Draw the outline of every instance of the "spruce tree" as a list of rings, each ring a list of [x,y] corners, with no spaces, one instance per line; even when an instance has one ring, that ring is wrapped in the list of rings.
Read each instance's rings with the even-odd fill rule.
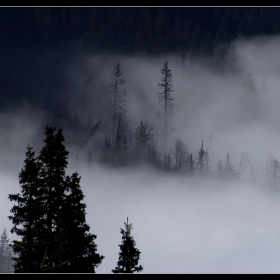
[[[198,153],[197,162],[197,169],[198,175],[200,178],[204,178],[205,176],[205,155],[206,153],[204,149],[203,142],[203,140],[201,146],[201,147]]]
[[[141,252],[136,247],[136,243],[131,233],[132,228],[132,224],[128,224],[128,219],[127,217],[127,222],[123,224],[125,224],[125,229],[121,229],[122,239],[122,243],[118,246],[120,247],[119,258],[117,265],[112,271],[114,273],[126,273],[141,272],[143,269],[142,265],[138,265],[138,264],[140,257]]]
[[[127,93],[126,89],[122,90],[119,88],[125,83],[125,79],[122,76],[122,72],[120,64],[120,62],[118,61],[112,73],[113,77],[112,76],[112,81],[109,85],[109,89],[107,97],[108,109],[108,115],[110,119],[111,126],[112,132],[111,130],[111,135],[112,139],[113,139],[116,133],[117,128],[119,119],[120,114],[121,115],[123,120],[125,120],[125,116],[127,111],[126,106],[126,97]]]
[[[223,174],[224,172],[224,178],[227,180],[237,180],[238,176],[238,175],[234,167],[231,162],[230,157],[229,151],[226,156],[224,167]]]
[[[173,88],[172,79],[172,75],[171,70],[168,65],[168,61],[166,60],[161,70],[161,83],[158,83],[159,88],[163,91],[158,93],[158,97],[159,103],[163,103],[163,134],[164,148],[163,152],[165,153],[166,143],[167,139],[172,127],[171,126],[171,117],[173,116],[174,102],[174,97],[172,96]]]
[[[91,272],[95,273],[95,267],[99,265],[104,257],[100,255],[96,252],[95,235],[89,233],[89,227],[85,222],[85,209],[86,205],[82,202],[84,196],[79,184],[80,178],[76,172],[70,176],[66,176],[65,172],[67,165],[68,151],[66,151],[64,144],[64,137],[60,128],[56,133],[56,128],[47,126],[45,132],[45,144],[41,150],[39,156],[35,158],[35,153],[32,148],[28,146],[26,156],[25,165],[20,174],[21,194],[9,195],[10,200],[17,202],[10,211],[14,214],[9,217],[14,225],[11,231],[16,233],[21,239],[12,241],[12,246],[16,255],[15,259],[15,272],[68,272],[72,273]]]
[[[19,174],[19,181],[21,189],[21,193],[8,195],[10,200],[17,202],[10,211],[13,214],[8,218],[12,221],[13,225],[11,232],[16,234],[21,240],[13,240],[11,245],[15,254],[14,261],[15,272],[38,272],[45,248],[42,240],[44,230],[45,232],[44,224],[41,219],[44,214],[43,208],[41,206],[42,199],[40,195],[40,188],[38,187],[39,181],[39,164],[35,157],[35,153],[32,147],[28,146],[26,154],[25,164],[20,173]]]
[[[11,273],[13,272],[12,261],[12,250],[10,246],[6,228],[4,228],[2,235],[1,233],[0,244],[0,273]]]
[[[177,172],[182,173],[186,172],[188,160],[188,150],[187,148],[180,138],[178,137],[174,142],[173,148],[171,150],[173,156],[175,161],[174,166],[174,171]]]

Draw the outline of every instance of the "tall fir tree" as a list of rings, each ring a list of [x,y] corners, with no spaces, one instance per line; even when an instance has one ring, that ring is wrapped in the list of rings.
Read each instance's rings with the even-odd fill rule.
[[[274,191],[280,188],[280,163],[277,159],[270,155],[267,160],[266,165],[266,177],[268,186]]]
[[[205,155],[206,153],[204,149],[203,142],[203,140],[201,146],[201,147],[198,153],[197,162],[197,173],[200,178],[204,178],[205,176]]]
[[[229,151],[226,155],[226,157],[223,171],[223,175],[224,179],[231,181],[237,180],[238,178],[238,174],[235,169],[235,168],[231,162],[230,157]]]
[[[117,265],[112,271],[114,273],[128,273],[141,272],[143,269],[142,265],[138,265],[141,253],[139,249],[136,248],[136,243],[132,235],[131,234],[132,226],[133,225],[128,223],[128,219],[127,217],[127,221],[125,224],[125,229],[121,229],[122,239],[122,243],[118,246],[120,247],[119,258]]]
[[[180,138],[177,138],[174,142],[173,148],[171,150],[173,156],[175,161],[174,164],[174,171],[180,173],[184,173],[187,171],[188,157],[188,149]]]
[[[13,268],[13,262],[12,258],[13,252],[12,254],[12,249],[10,246],[6,228],[4,228],[2,235],[1,233],[0,244],[0,273],[12,273],[14,269]]]
[[[172,128],[172,124],[171,122],[173,114],[174,104],[174,97],[172,96],[173,88],[172,75],[170,67],[169,69],[168,61],[166,60],[161,70],[161,83],[158,83],[159,88],[163,91],[158,93],[158,97],[159,103],[163,103],[163,143],[163,151],[165,155],[166,144],[168,136]]]
[[[42,241],[43,237],[43,232],[45,231],[44,224],[41,219],[43,217],[44,213],[42,206],[42,198],[40,194],[41,191],[39,186],[39,173],[40,167],[38,162],[35,157],[35,153],[32,147],[28,146],[27,149],[25,162],[24,166],[19,174],[19,181],[21,189],[21,193],[9,195],[9,199],[16,202],[10,212],[13,214],[8,218],[12,221],[13,225],[11,232],[16,234],[21,240],[12,240],[12,247],[15,254],[14,263],[15,272],[39,272],[40,261],[42,261],[43,255],[45,249]]]
[[[126,89],[122,90],[121,91],[121,87],[125,82],[125,80],[122,75],[123,75],[120,64],[120,62],[118,61],[112,73],[113,76],[109,85],[109,89],[107,97],[108,109],[108,115],[110,120],[111,130],[111,134],[112,140],[115,136],[118,125],[119,119],[120,114],[121,116],[124,122],[125,121],[126,111],[127,113],[126,104],[126,97],[127,93]]]
[[[94,241],[96,236],[89,232],[89,227],[85,222],[85,209],[86,205],[82,202],[84,196],[79,184],[80,178],[76,172],[71,176],[66,176],[65,172],[67,165],[68,151],[66,151],[64,144],[64,137],[60,128],[56,133],[56,128],[47,126],[45,132],[45,144],[41,150],[39,156],[35,158],[35,153],[32,148],[28,146],[26,154],[25,166],[19,175],[21,187],[21,194],[9,195],[10,200],[17,202],[10,211],[14,214],[8,217],[13,221],[13,227],[11,231],[16,233],[21,239],[13,241],[12,247],[16,255],[15,259],[15,272],[69,272],[73,273],[90,272],[94,273],[96,268],[102,261],[103,257],[97,253]]]
[[[152,146],[153,142],[153,136],[152,131],[153,127],[149,125],[148,121],[144,122],[141,120],[139,125],[136,131],[135,135],[136,142],[135,140],[135,145],[132,152],[132,162],[136,164],[147,163],[149,159],[149,151]]]

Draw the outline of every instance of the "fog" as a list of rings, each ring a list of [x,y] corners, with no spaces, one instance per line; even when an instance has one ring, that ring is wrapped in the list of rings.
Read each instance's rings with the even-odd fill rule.
[[[271,155],[280,160],[279,106],[280,102],[280,55],[280,36],[259,36],[251,39],[241,38],[230,44],[224,56],[217,54],[211,57],[204,55],[197,56],[168,54],[151,57],[78,53],[64,63],[64,75],[72,82],[66,89],[69,105],[77,113],[84,124],[89,120],[94,123],[101,119],[101,127],[88,146],[94,151],[95,161],[90,165],[86,164],[81,156],[79,163],[74,160],[75,148],[66,141],[66,147],[70,150],[68,174],[77,171],[81,176],[81,186],[84,192],[87,206],[87,222],[91,228],[90,232],[97,235],[98,252],[106,257],[97,269],[96,273],[110,273],[116,266],[121,239],[120,228],[123,228],[127,217],[133,225],[132,234],[141,253],[139,263],[143,265],[143,273],[279,273],[280,253],[280,198],[278,192],[272,192],[262,179],[267,157]],[[215,171],[218,160],[224,161],[228,151],[233,164],[237,169],[242,153],[246,153],[250,161],[238,183],[220,183],[214,180],[204,181],[186,176],[171,175],[145,168],[111,168],[101,167],[98,162],[98,144],[106,136],[106,95],[114,67],[119,60],[126,81],[124,86],[127,90],[127,119],[134,132],[142,119],[149,121],[154,127],[154,133],[158,146],[162,149],[161,125],[157,113],[160,107],[157,97],[161,75],[160,70],[167,59],[172,73],[175,104],[172,132],[168,140],[168,147],[172,146],[177,137],[181,138],[196,159],[202,140],[209,153],[211,170]],[[12,204],[8,199],[8,194],[19,192],[18,174],[23,166],[27,144],[35,147],[37,154],[43,144],[42,111],[27,101],[19,107],[10,108],[0,114],[1,174],[1,200],[0,225],[8,229],[9,239],[18,238],[9,232],[12,226],[8,218]],[[250,171],[254,167],[257,171],[257,184],[250,183]],[[143,107],[139,97],[141,92],[146,98]]]

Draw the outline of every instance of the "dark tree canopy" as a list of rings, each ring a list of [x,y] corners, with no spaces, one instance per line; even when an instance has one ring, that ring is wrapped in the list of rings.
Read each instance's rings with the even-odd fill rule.
[[[140,257],[141,252],[136,247],[136,243],[131,233],[132,228],[132,224],[128,224],[128,219],[127,217],[127,222],[123,224],[125,224],[125,229],[121,229],[122,239],[122,243],[118,246],[120,247],[119,258],[117,265],[112,271],[114,273],[128,273],[141,272],[143,269],[142,265],[138,265],[138,264]]]
[[[80,187],[80,177],[76,172],[70,176],[66,176],[65,172],[67,165],[68,152],[65,148],[64,143],[64,137],[60,128],[56,133],[56,128],[47,126],[45,132],[45,144],[41,150],[39,156],[35,157],[35,152],[29,145],[26,154],[25,164],[19,175],[19,180],[21,192],[17,194],[10,194],[8,198],[16,203],[11,210],[12,215],[9,218],[13,224],[11,231],[17,234],[21,240],[13,240],[11,245],[16,255],[15,259],[15,272],[64,272],[75,273],[90,272],[94,273],[96,268],[102,261],[103,257],[97,253],[97,247],[94,242],[96,235],[89,233],[90,227],[86,224],[85,215],[85,210],[86,206],[82,201],[84,197],[83,193]]]

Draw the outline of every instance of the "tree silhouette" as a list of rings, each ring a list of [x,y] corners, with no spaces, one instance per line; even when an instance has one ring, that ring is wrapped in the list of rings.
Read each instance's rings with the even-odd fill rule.
[[[127,111],[126,108],[126,97],[127,91],[125,90],[121,90],[119,87],[125,83],[125,79],[122,77],[122,73],[120,63],[118,61],[112,73],[113,75],[112,81],[109,85],[109,89],[107,97],[108,109],[108,113],[110,120],[112,129],[111,133],[112,139],[113,139],[116,133],[117,128],[119,119],[120,114],[122,118],[124,121],[125,119],[125,115]]]
[[[127,222],[123,224],[125,224],[125,229],[121,229],[122,239],[122,243],[118,246],[120,247],[119,258],[117,265],[112,271],[114,273],[126,273],[141,272],[143,269],[142,265],[138,265],[138,260],[139,262],[141,252],[135,247],[136,243],[134,239],[131,234],[132,226],[132,224],[128,224],[128,219],[127,217]]]
[[[21,194],[9,194],[9,200],[17,202],[11,209],[12,214],[9,218],[13,224],[11,231],[16,233],[21,239],[12,241],[12,248],[16,255],[15,259],[15,272],[26,272],[30,273],[43,272],[60,272],[75,273],[88,272],[95,273],[95,267],[99,265],[104,257],[100,255],[96,252],[95,235],[88,232],[90,228],[85,221],[85,209],[86,205],[82,202],[84,196],[79,184],[80,178],[78,174],[74,173],[70,176],[66,176],[65,171],[68,164],[67,160],[68,152],[65,148],[64,143],[64,137],[60,128],[56,133],[56,128],[47,126],[45,132],[45,144],[41,150],[39,156],[35,158],[35,153],[32,147],[28,146],[26,154],[25,165],[19,175],[21,190]]]
[[[173,92],[172,75],[171,70],[170,70],[168,65],[168,61],[166,60],[161,71],[162,76],[161,77],[161,83],[158,83],[159,88],[163,90],[162,92],[158,93],[158,99],[160,103],[163,103],[163,130],[164,150],[164,154],[165,152],[165,148],[168,135],[171,129],[171,125],[170,120],[173,114],[174,102],[174,98],[171,93]]]

